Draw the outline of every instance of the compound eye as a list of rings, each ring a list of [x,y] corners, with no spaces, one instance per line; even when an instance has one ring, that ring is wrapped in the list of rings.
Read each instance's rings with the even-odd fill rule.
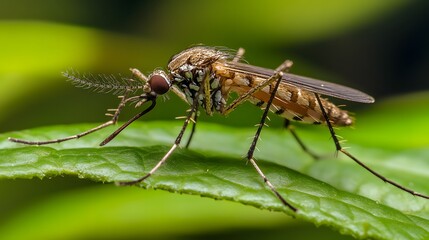
[[[153,91],[157,94],[161,95],[166,93],[170,88],[170,83],[168,79],[164,76],[159,74],[153,74],[148,81],[152,91]]]

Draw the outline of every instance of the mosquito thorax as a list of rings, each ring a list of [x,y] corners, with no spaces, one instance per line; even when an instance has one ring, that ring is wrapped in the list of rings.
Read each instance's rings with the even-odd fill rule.
[[[188,64],[194,66],[198,68],[205,68],[207,67],[216,61],[223,59],[227,59],[231,57],[228,53],[220,51],[215,48],[203,46],[196,46],[187,49],[173,56],[170,60],[168,64],[168,69],[171,71],[175,71],[179,69],[182,65]]]
[[[149,77],[148,83],[152,91],[160,95],[165,94],[170,89],[171,85],[171,83],[167,75],[164,71],[160,70],[156,71],[154,71]]]

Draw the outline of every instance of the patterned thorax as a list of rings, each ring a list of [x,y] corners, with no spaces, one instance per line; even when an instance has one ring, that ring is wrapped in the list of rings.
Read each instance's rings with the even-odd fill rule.
[[[221,91],[220,77],[215,74],[212,70],[212,63],[224,59],[228,59],[231,57],[224,52],[212,48],[202,47],[193,47],[173,56],[169,62],[168,67],[172,84],[178,87],[185,95],[187,101],[191,106],[195,98],[198,99],[198,104],[207,110],[206,102],[210,102],[212,106],[207,106],[213,111],[220,111],[226,103]],[[208,81],[207,88],[205,92],[204,86]],[[210,97],[210,101],[206,101],[206,97]]]

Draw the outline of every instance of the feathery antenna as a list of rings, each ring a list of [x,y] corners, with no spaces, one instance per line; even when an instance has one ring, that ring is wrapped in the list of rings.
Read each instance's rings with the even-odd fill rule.
[[[81,74],[74,70],[70,70],[62,73],[70,82],[77,87],[88,89],[91,89],[96,92],[105,93],[112,93],[115,95],[121,95],[127,93],[125,92],[133,93],[140,89],[142,89],[145,83],[141,81],[123,77],[121,76],[109,75],[97,74],[99,75],[89,74]]]

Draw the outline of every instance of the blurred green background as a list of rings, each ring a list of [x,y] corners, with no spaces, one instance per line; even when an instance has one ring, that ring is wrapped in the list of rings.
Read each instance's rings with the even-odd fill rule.
[[[394,0],[390,1],[354,0],[350,1],[331,0],[325,1],[194,1],[59,1],[1,0],[0,6],[0,133],[44,125],[105,121],[105,109],[115,107],[117,103],[116,97],[75,88],[65,81],[60,72],[71,68],[83,72],[129,75],[128,68],[135,66],[147,74],[157,67],[164,67],[172,55],[191,45],[201,43],[212,46],[223,46],[234,49],[241,47],[246,49],[245,59],[252,64],[274,68],[287,58],[294,61],[294,73],[339,83],[362,90],[374,96],[377,102],[389,97],[428,89],[429,39],[429,2]],[[248,238],[298,236],[302,239],[316,237],[320,239],[349,239],[325,228],[315,228],[308,224],[292,220],[282,214],[266,212],[232,203],[216,202],[210,199],[134,189],[119,189],[112,186],[102,186],[72,177],[60,177],[53,180],[0,181],[0,239],[5,230],[11,236],[18,232],[23,235],[23,226],[34,226],[27,231],[34,238],[89,239],[190,238]],[[248,103],[226,118],[219,116],[210,118],[203,116],[201,121],[212,121],[239,127],[250,127],[259,121],[260,111]],[[188,107],[170,93],[168,101],[162,101],[144,120],[170,120],[182,115]],[[372,106],[345,102],[351,110],[357,113]],[[131,108],[121,116],[122,121],[137,112]],[[272,118],[271,126],[280,127],[281,120]],[[71,214],[64,213],[66,207]]]

